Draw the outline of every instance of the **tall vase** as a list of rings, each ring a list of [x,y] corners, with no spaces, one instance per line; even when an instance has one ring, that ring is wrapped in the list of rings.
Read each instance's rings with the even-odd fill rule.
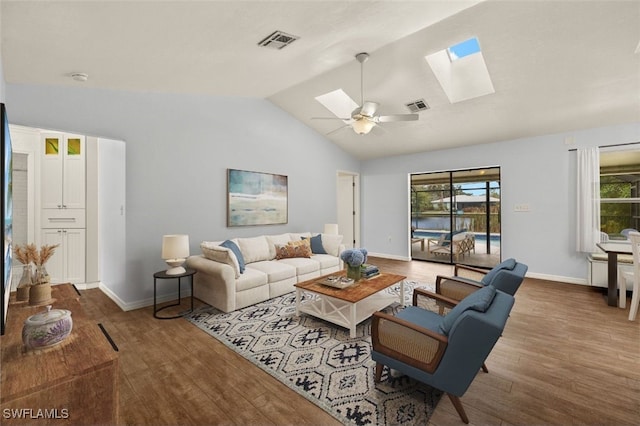
[[[353,266],[347,265],[347,278],[351,278],[355,281],[356,281],[360,280],[361,276],[361,267],[360,265],[356,266]]]
[[[22,276],[16,289],[16,301],[25,301],[29,300],[29,291],[32,284],[32,278],[31,265],[26,263],[23,267],[23,271]]]

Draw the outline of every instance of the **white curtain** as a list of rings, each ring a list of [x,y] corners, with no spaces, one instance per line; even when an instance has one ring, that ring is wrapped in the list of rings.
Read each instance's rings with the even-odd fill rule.
[[[599,149],[597,148],[577,149],[577,218],[576,222],[577,230],[577,251],[582,252],[592,252],[596,250],[595,244],[600,241],[600,181],[599,158]]]

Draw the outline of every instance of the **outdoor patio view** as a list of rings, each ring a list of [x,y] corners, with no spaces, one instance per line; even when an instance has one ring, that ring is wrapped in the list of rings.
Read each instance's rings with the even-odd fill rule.
[[[473,266],[492,267],[500,262],[500,168],[492,168],[415,174],[411,175],[411,251],[413,259],[450,263],[460,263]]]

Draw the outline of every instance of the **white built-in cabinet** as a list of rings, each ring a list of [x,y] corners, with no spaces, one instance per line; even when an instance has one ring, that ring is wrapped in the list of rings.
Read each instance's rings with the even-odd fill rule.
[[[43,133],[41,139],[41,191],[42,201],[41,208],[46,209],[84,209],[86,197],[86,149],[84,136],[59,133]]]
[[[66,229],[42,229],[42,244],[52,245],[59,244],[53,257],[47,262],[46,267],[48,272],[51,277],[53,282],[69,282],[77,284],[86,282],[85,273],[86,243],[86,229],[79,229],[68,228]]]
[[[85,136],[55,132],[42,132],[39,149],[40,153],[41,235],[41,244],[58,245],[54,254],[46,266],[52,283],[61,283],[68,282],[76,284],[86,282],[86,163],[86,145]]]

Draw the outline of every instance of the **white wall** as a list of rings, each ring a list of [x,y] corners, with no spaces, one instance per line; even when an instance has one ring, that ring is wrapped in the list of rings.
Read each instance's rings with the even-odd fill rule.
[[[374,160],[362,164],[362,225],[363,245],[372,253],[384,253],[392,257],[406,258],[410,257],[408,238],[409,220],[408,177],[410,173],[491,166],[501,166],[502,204],[502,259],[513,257],[529,265],[529,273],[535,276],[581,283],[586,282],[587,270],[585,256],[575,252],[575,205],[576,201],[575,152],[569,152],[569,148],[586,147],[640,141],[640,123],[529,138],[483,145]],[[530,212],[514,212],[514,204],[528,203],[531,208]],[[565,138],[575,141],[573,145],[565,145]]]
[[[292,118],[286,113],[265,100],[254,99],[130,92],[90,89],[7,84],[6,97],[11,107],[10,118],[13,123],[122,140],[126,142],[126,174],[127,284],[116,296],[133,307],[151,301],[153,294],[153,273],[165,268],[160,253],[162,234],[189,233],[192,253],[200,253],[199,244],[202,240],[215,240],[233,237],[306,230],[321,231],[324,223],[336,223],[336,170],[359,171],[359,162],[315,132]],[[285,225],[235,228],[226,228],[226,168],[285,174],[289,176],[289,223]],[[172,291],[162,289],[160,294]]]

